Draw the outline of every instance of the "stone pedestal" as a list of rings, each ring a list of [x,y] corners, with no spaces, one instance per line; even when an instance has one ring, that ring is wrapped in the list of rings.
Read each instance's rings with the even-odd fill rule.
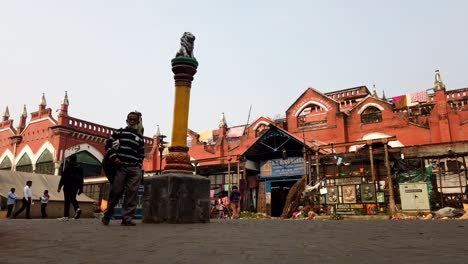
[[[143,217],[143,223],[208,223],[210,218],[210,182],[208,178],[202,176],[176,173],[167,173],[169,174],[157,175],[144,179],[144,186]]]

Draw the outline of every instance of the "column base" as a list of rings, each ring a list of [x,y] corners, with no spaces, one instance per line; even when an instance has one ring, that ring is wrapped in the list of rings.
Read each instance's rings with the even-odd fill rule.
[[[202,176],[173,173],[167,173],[169,174],[157,175],[144,179],[144,188],[143,215],[143,223],[208,223],[210,219],[210,182],[208,178]]]
[[[166,157],[166,165],[164,168],[163,174],[174,173],[189,174],[193,174],[194,169],[190,161],[190,157],[188,154],[189,147],[173,146],[169,148],[169,153]]]

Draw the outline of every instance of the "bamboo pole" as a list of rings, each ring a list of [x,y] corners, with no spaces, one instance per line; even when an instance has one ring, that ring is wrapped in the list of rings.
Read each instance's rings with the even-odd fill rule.
[[[372,183],[375,184],[376,177],[375,172],[373,156],[373,149],[372,144],[369,144],[369,151],[370,161],[371,173]]]
[[[393,215],[395,208],[395,202],[393,182],[392,180],[390,166],[389,162],[388,149],[388,143],[384,143],[385,164],[385,165],[387,173],[388,184],[389,192],[389,201],[390,213],[392,213]]]

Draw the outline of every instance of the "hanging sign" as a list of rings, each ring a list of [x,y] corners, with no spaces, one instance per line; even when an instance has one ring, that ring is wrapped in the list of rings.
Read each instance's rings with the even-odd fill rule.
[[[260,173],[262,177],[276,177],[293,176],[304,175],[304,161],[303,157],[291,157],[286,159],[276,159],[265,161],[260,162]]]

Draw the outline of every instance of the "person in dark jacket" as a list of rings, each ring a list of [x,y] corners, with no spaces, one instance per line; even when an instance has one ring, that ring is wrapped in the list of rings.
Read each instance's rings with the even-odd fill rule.
[[[84,177],[83,170],[77,163],[77,159],[76,155],[71,155],[68,159],[70,160],[65,164],[65,168],[60,179],[59,185],[57,191],[60,192],[63,186],[64,196],[64,217],[58,219],[61,220],[68,220],[69,218],[70,203],[72,204],[75,210],[74,218],[76,219],[80,218],[81,214],[81,210],[77,201],[76,196],[81,194],[83,191]]]
[[[135,226],[133,219],[137,204],[137,191],[142,178],[142,164],[144,157],[144,140],[143,135],[139,133],[139,126],[141,118],[141,114],[137,112],[130,112],[127,116],[127,128],[117,130],[113,133],[106,143],[106,150],[108,154],[110,162],[115,166],[116,172],[109,195],[108,206],[101,221],[104,225],[108,225],[114,212],[114,207],[117,205],[125,190],[125,198],[123,202],[121,214],[122,214],[122,220],[121,225],[126,226]]]
[[[229,197],[230,202],[233,213],[232,218],[235,219],[239,218],[240,201],[241,197],[240,193],[237,186],[233,186],[230,194]]]

